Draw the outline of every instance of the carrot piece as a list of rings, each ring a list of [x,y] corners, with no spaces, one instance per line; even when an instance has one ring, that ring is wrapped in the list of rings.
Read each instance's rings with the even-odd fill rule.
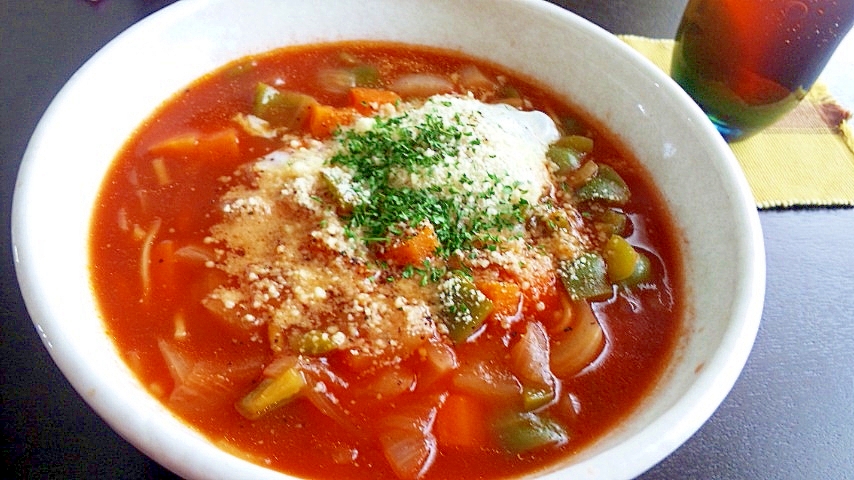
[[[201,136],[197,148],[197,155],[200,160],[206,162],[231,162],[238,159],[240,153],[237,132],[235,128],[227,128],[222,130]]]
[[[451,393],[447,398],[437,414],[434,426],[434,432],[440,447],[448,447],[475,448],[483,447],[487,442],[488,436],[485,415],[482,407],[477,400],[469,396]]]
[[[531,269],[513,278],[516,283],[519,284],[522,291],[524,313],[538,315],[542,312],[541,308],[543,304],[547,308],[559,301],[560,290],[565,290],[562,286],[558,289],[559,284],[556,274],[552,271],[543,271],[539,269]]]
[[[401,100],[400,96],[395,92],[388,90],[359,87],[350,88],[348,96],[349,105],[362,115],[369,115],[376,111],[378,105],[390,103],[395,103]]]
[[[222,130],[206,134],[194,132],[183,133],[169,138],[154,145],[149,148],[149,153],[167,158],[190,159],[206,163],[215,161],[230,162],[239,158],[239,141],[236,129],[232,128],[226,128]]]
[[[148,152],[158,156],[177,157],[185,155],[195,149],[198,143],[199,134],[195,133],[184,133],[169,138],[158,143],[150,147]]]
[[[353,110],[348,108],[336,108],[331,106],[318,104],[314,104],[310,107],[309,122],[309,131],[315,138],[322,139],[330,137],[337,127],[341,125],[351,123],[353,116]]]
[[[383,257],[390,262],[399,265],[421,265],[426,260],[433,255],[435,251],[439,246],[439,242],[435,232],[431,225],[424,225],[418,229],[414,235],[398,239],[391,244],[383,253]]]
[[[518,284],[511,282],[488,280],[476,281],[477,289],[480,291],[492,302],[493,308],[490,314],[492,318],[501,321],[512,321],[521,316],[522,298],[522,291]]]

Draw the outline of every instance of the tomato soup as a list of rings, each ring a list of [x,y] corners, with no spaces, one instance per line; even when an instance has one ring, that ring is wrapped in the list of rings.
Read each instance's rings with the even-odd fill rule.
[[[306,478],[472,479],[520,476],[564,461],[615,427],[636,408],[664,373],[683,329],[684,301],[678,235],[663,200],[638,161],[618,143],[619,135],[591,122],[567,100],[524,76],[458,53],[390,43],[348,42],[288,48],[238,60],[194,82],[158,108],[129,139],[107,174],[96,203],[90,243],[92,284],[107,328],[122,356],[144,386],[170,410],[220,448],[271,469]]]

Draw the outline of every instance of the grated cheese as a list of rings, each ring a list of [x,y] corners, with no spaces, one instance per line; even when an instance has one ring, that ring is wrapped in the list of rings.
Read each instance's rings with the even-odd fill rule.
[[[308,332],[323,332],[319,338],[353,357],[375,357],[392,364],[428,339],[449,334],[440,319],[450,297],[441,292],[454,289],[453,280],[442,279],[443,258],[427,269],[417,266],[405,275],[391,274],[382,263],[377,263],[365,228],[352,225],[347,215],[353,209],[376,202],[381,188],[429,191],[434,199],[454,205],[456,218],[428,218],[427,223],[447,221],[450,228],[465,230],[494,216],[514,221],[496,224],[480,233],[480,239],[494,238],[489,249],[462,243],[447,251],[447,259],[467,268],[484,269],[496,266],[522,282],[530,275],[539,276],[554,269],[552,258],[530,245],[524,220],[555,202],[549,163],[545,156],[548,146],[559,137],[552,119],[540,112],[524,112],[506,105],[488,105],[468,96],[438,95],[423,101],[381,106],[374,117],[358,117],[339,134],[326,142],[304,137],[285,137],[284,147],[259,158],[249,169],[254,176],[250,185],[236,184],[223,198],[224,221],[214,226],[205,242],[217,246],[217,267],[236,280],[235,286],[218,288],[209,298],[237,321],[260,325],[267,324],[273,349],[281,349]],[[441,142],[420,148],[417,165],[393,165],[383,185],[369,182],[354,166],[335,161],[348,153],[346,136],[385,134],[415,136],[433,127]],[[585,239],[576,231],[565,231],[570,249],[584,247]],[[270,131],[250,117],[242,117],[243,126],[267,135]],[[417,224],[388,226],[415,232]],[[379,132],[391,124],[397,125],[395,131]],[[378,152],[372,161],[382,162],[384,153]]]

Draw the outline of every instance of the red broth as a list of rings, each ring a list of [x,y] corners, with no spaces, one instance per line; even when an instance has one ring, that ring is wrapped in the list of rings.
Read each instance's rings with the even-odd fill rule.
[[[683,328],[684,306],[679,236],[659,193],[638,161],[618,143],[619,133],[592,125],[564,99],[520,75],[457,53],[395,44],[353,42],[290,48],[239,60],[197,80],[158,108],[137,130],[119,154],[104,180],[95,209],[90,245],[92,284],[109,334],[138,379],[174,413],[221,448],[272,469],[309,478],[490,478],[522,475],[562,461],[599,438],[633,411],[661,378]],[[347,111],[348,90],[335,88],[342,69],[362,75],[367,64],[370,87],[383,90],[404,73],[428,72],[451,80],[459,91],[460,73],[473,66],[490,83],[474,95],[544,112],[561,121],[561,132],[592,139],[594,147],[582,160],[613,167],[632,191],[629,202],[584,213],[582,219],[614,211],[629,224],[619,234],[649,261],[649,275],[634,285],[613,288],[608,295],[573,301],[554,274],[535,286],[513,282],[510,274],[474,271],[478,288],[492,286],[492,309],[476,333],[453,342],[445,328],[408,350],[376,363],[337,350],[309,351],[269,343],[279,332],[267,324],[235,321],[211,306],[211,292],[236,280],[219,266],[225,248],[208,239],[224,220],[222,197],[238,185],[254,185],[245,165],[283,146],[281,136],[262,138],[235,124],[235,115],[253,111],[259,81],[310,96],[319,104]],[[534,350],[517,347],[520,343],[543,346],[554,356],[563,335],[578,325],[559,323],[569,318],[591,318],[604,334],[604,348],[576,371],[547,377],[540,389],[525,379],[538,374],[518,370]],[[300,391],[281,404],[253,415],[234,406],[287,370],[298,373]],[[392,288],[392,281],[406,283],[414,270],[383,258],[364,266],[379,272],[378,288]],[[502,315],[496,313],[507,284],[520,300]],[[415,467],[395,465],[388,459],[401,451],[415,458]],[[593,234],[592,249],[602,251],[605,238]],[[322,261],[328,254],[314,251],[305,262]],[[510,384],[510,401],[494,393]],[[428,259],[436,265],[452,264],[430,253]],[[509,430],[497,434],[511,409]],[[531,426],[529,437],[512,437]],[[423,444],[411,445],[413,431]],[[490,392],[478,397],[479,387]]]

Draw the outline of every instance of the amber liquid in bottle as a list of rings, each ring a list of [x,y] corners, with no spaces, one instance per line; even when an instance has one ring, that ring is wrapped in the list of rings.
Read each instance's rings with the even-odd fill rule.
[[[854,21],[854,0],[690,0],[684,13],[676,38],[671,75],[699,104],[726,139],[731,141],[741,139],[771,124],[795,107],[811,87]]]

